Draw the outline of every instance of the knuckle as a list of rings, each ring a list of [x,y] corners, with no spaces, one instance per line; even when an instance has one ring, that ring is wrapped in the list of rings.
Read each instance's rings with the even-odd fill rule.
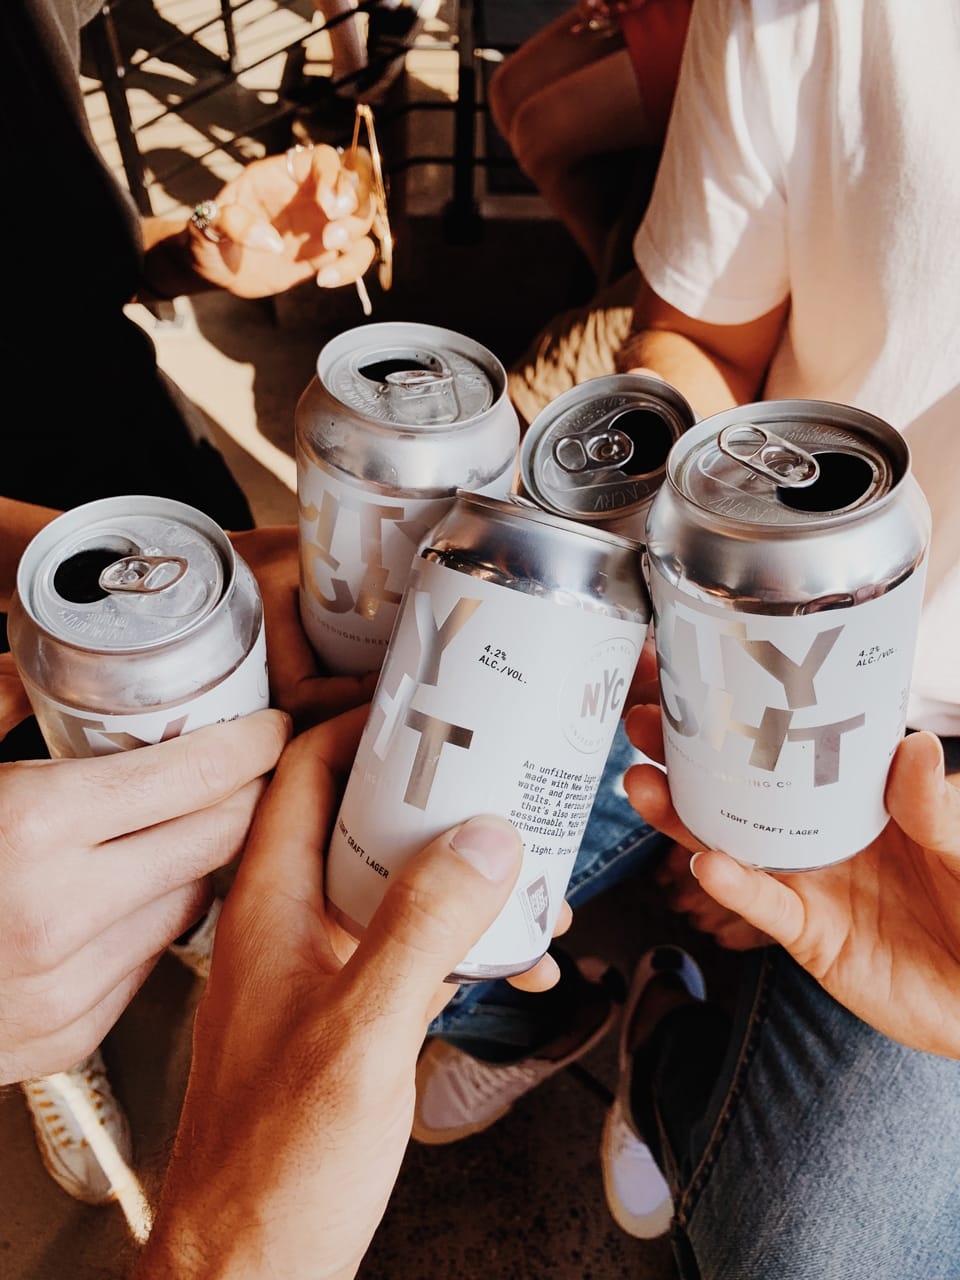
[[[56,806],[50,805],[38,805],[34,788],[21,785],[22,776],[11,769],[10,773],[4,772],[2,794],[2,815],[0,819],[0,855],[14,862],[22,860],[24,855],[33,858],[49,844],[53,835],[52,826],[55,821]]]
[[[30,911],[26,910],[19,913],[6,911],[3,934],[3,967],[6,972],[19,975],[45,974],[54,970],[72,951],[75,941],[68,914],[51,910]]]
[[[441,910],[435,896],[414,878],[398,880],[391,890],[391,911],[395,925],[402,934],[409,951],[420,954],[432,954],[443,949],[455,939],[458,933],[456,913],[449,910]]]

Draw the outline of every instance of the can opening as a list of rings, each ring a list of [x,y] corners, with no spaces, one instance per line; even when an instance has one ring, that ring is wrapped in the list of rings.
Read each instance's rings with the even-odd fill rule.
[[[779,501],[791,509],[810,512],[826,512],[844,509],[854,504],[870,490],[876,479],[876,471],[864,457],[845,452],[814,453],[819,467],[819,475],[813,483],[803,488],[778,487],[776,491]]]
[[[606,429],[608,435],[618,431],[628,438],[633,447],[628,464],[622,468],[625,473],[631,475],[643,475],[652,473],[663,466],[674,442],[674,434],[665,418],[655,411],[643,408],[633,408],[620,413],[609,422]]]
[[[427,362],[411,357],[398,356],[390,358],[386,358],[361,366],[359,371],[366,379],[386,385],[389,375],[398,373],[419,371],[434,373],[441,371],[440,362]]]
[[[106,598],[109,593],[100,586],[99,580],[102,571],[117,561],[120,555],[116,548],[101,548],[84,549],[65,559],[55,570],[53,581],[54,589],[62,599],[75,604],[90,604]]]

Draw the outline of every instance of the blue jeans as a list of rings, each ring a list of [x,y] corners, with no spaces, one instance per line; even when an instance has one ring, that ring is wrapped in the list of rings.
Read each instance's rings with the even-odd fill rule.
[[[564,1027],[567,1008],[567,988],[563,983],[551,993],[535,995],[518,992],[504,980],[463,985],[430,1027],[429,1033],[491,1062],[522,1058],[550,1041]],[[631,807],[621,785],[625,771],[640,758],[619,723],[565,895],[573,909],[657,861],[667,846],[666,838],[643,821]]]
[[[844,1009],[777,946],[745,955],[739,1003],[732,1021],[708,1003],[674,1011],[661,1021],[633,1068],[633,1114],[674,1190],[676,1213],[671,1239],[682,1280],[956,1280],[960,1273],[960,1063],[908,1049],[884,1037]]]

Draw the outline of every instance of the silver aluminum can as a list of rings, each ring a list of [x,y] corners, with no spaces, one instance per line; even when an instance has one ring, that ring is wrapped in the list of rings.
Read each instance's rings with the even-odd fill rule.
[[[520,455],[522,492],[547,511],[644,541],[646,514],[665,476],[667,456],[676,440],[696,422],[696,415],[680,392],[665,382],[651,375],[627,374],[592,378],[559,395],[538,414],[523,436]]]
[[[262,601],[253,575],[215,521],[189,506],[154,496],[112,497],[82,505],[58,517],[33,538],[21,558],[8,623],[10,647],[48,749],[53,757],[89,757],[160,742],[211,723],[237,718],[269,705]]]
[[[368,924],[393,875],[420,847],[448,828],[480,813],[498,813],[514,821],[525,839],[524,863],[515,890],[499,917],[452,976],[457,981],[483,980],[523,972],[537,962],[549,942],[648,625],[649,607],[638,543],[554,517],[519,498],[500,500],[462,493],[419,548],[334,831],[326,868],[326,895],[343,926],[358,936]]]
[[[506,374],[498,359],[474,340],[446,329],[424,324],[388,322],[357,327],[327,342],[317,360],[317,372],[300,399],[296,413],[300,556],[300,609],[305,632],[327,670],[337,673],[364,673],[380,668],[417,545],[450,505],[458,488],[500,496],[507,494],[512,484],[519,441],[519,421],[506,393]]]
[[[887,823],[883,794],[891,758],[903,734],[923,588],[930,528],[929,509],[911,472],[908,446],[900,434],[877,417],[840,404],[784,399],[742,406],[707,419],[684,435],[670,455],[667,478],[648,515],[649,579],[654,612],[667,773],[674,807],[702,846],[723,849],[747,864],[785,871],[816,868],[849,858],[870,843]]]

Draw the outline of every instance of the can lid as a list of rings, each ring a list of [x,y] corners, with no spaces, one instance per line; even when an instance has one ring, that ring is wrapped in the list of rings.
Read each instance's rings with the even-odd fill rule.
[[[137,513],[106,515],[78,524],[77,514],[82,508],[68,513],[43,530],[41,546],[27,551],[21,564],[21,600],[37,624],[57,639],[86,650],[128,652],[158,646],[189,631],[211,612],[223,595],[225,576],[224,557],[213,541],[192,525],[167,514]]]
[[[664,479],[667,457],[676,439],[695,423],[695,414],[679,392],[665,382],[644,374],[610,375],[586,381],[555,398],[532,422],[522,440],[520,466],[525,491],[547,509],[576,520],[598,522],[646,510]]]
[[[702,422],[684,441],[670,459],[670,480],[680,494],[706,511],[749,525],[783,527],[852,516],[875,504],[894,488],[910,464],[905,440],[890,425],[850,407],[815,401],[769,401],[724,412]]]
[[[481,508],[490,513],[513,519],[528,520],[568,532],[578,538],[602,542],[615,547],[639,553],[643,550],[643,544],[638,540],[597,526],[555,515],[524,496],[511,494],[501,498],[459,488],[456,492],[456,500],[459,504]]]
[[[318,363],[318,375],[332,396],[350,409],[376,421],[407,428],[447,427],[477,418],[493,406],[499,393],[493,378],[483,359],[442,341],[443,330],[436,330],[436,338],[420,331],[429,326],[410,326],[409,338],[396,326],[390,326],[395,332],[374,333],[371,325],[366,342],[333,340],[324,350]]]

